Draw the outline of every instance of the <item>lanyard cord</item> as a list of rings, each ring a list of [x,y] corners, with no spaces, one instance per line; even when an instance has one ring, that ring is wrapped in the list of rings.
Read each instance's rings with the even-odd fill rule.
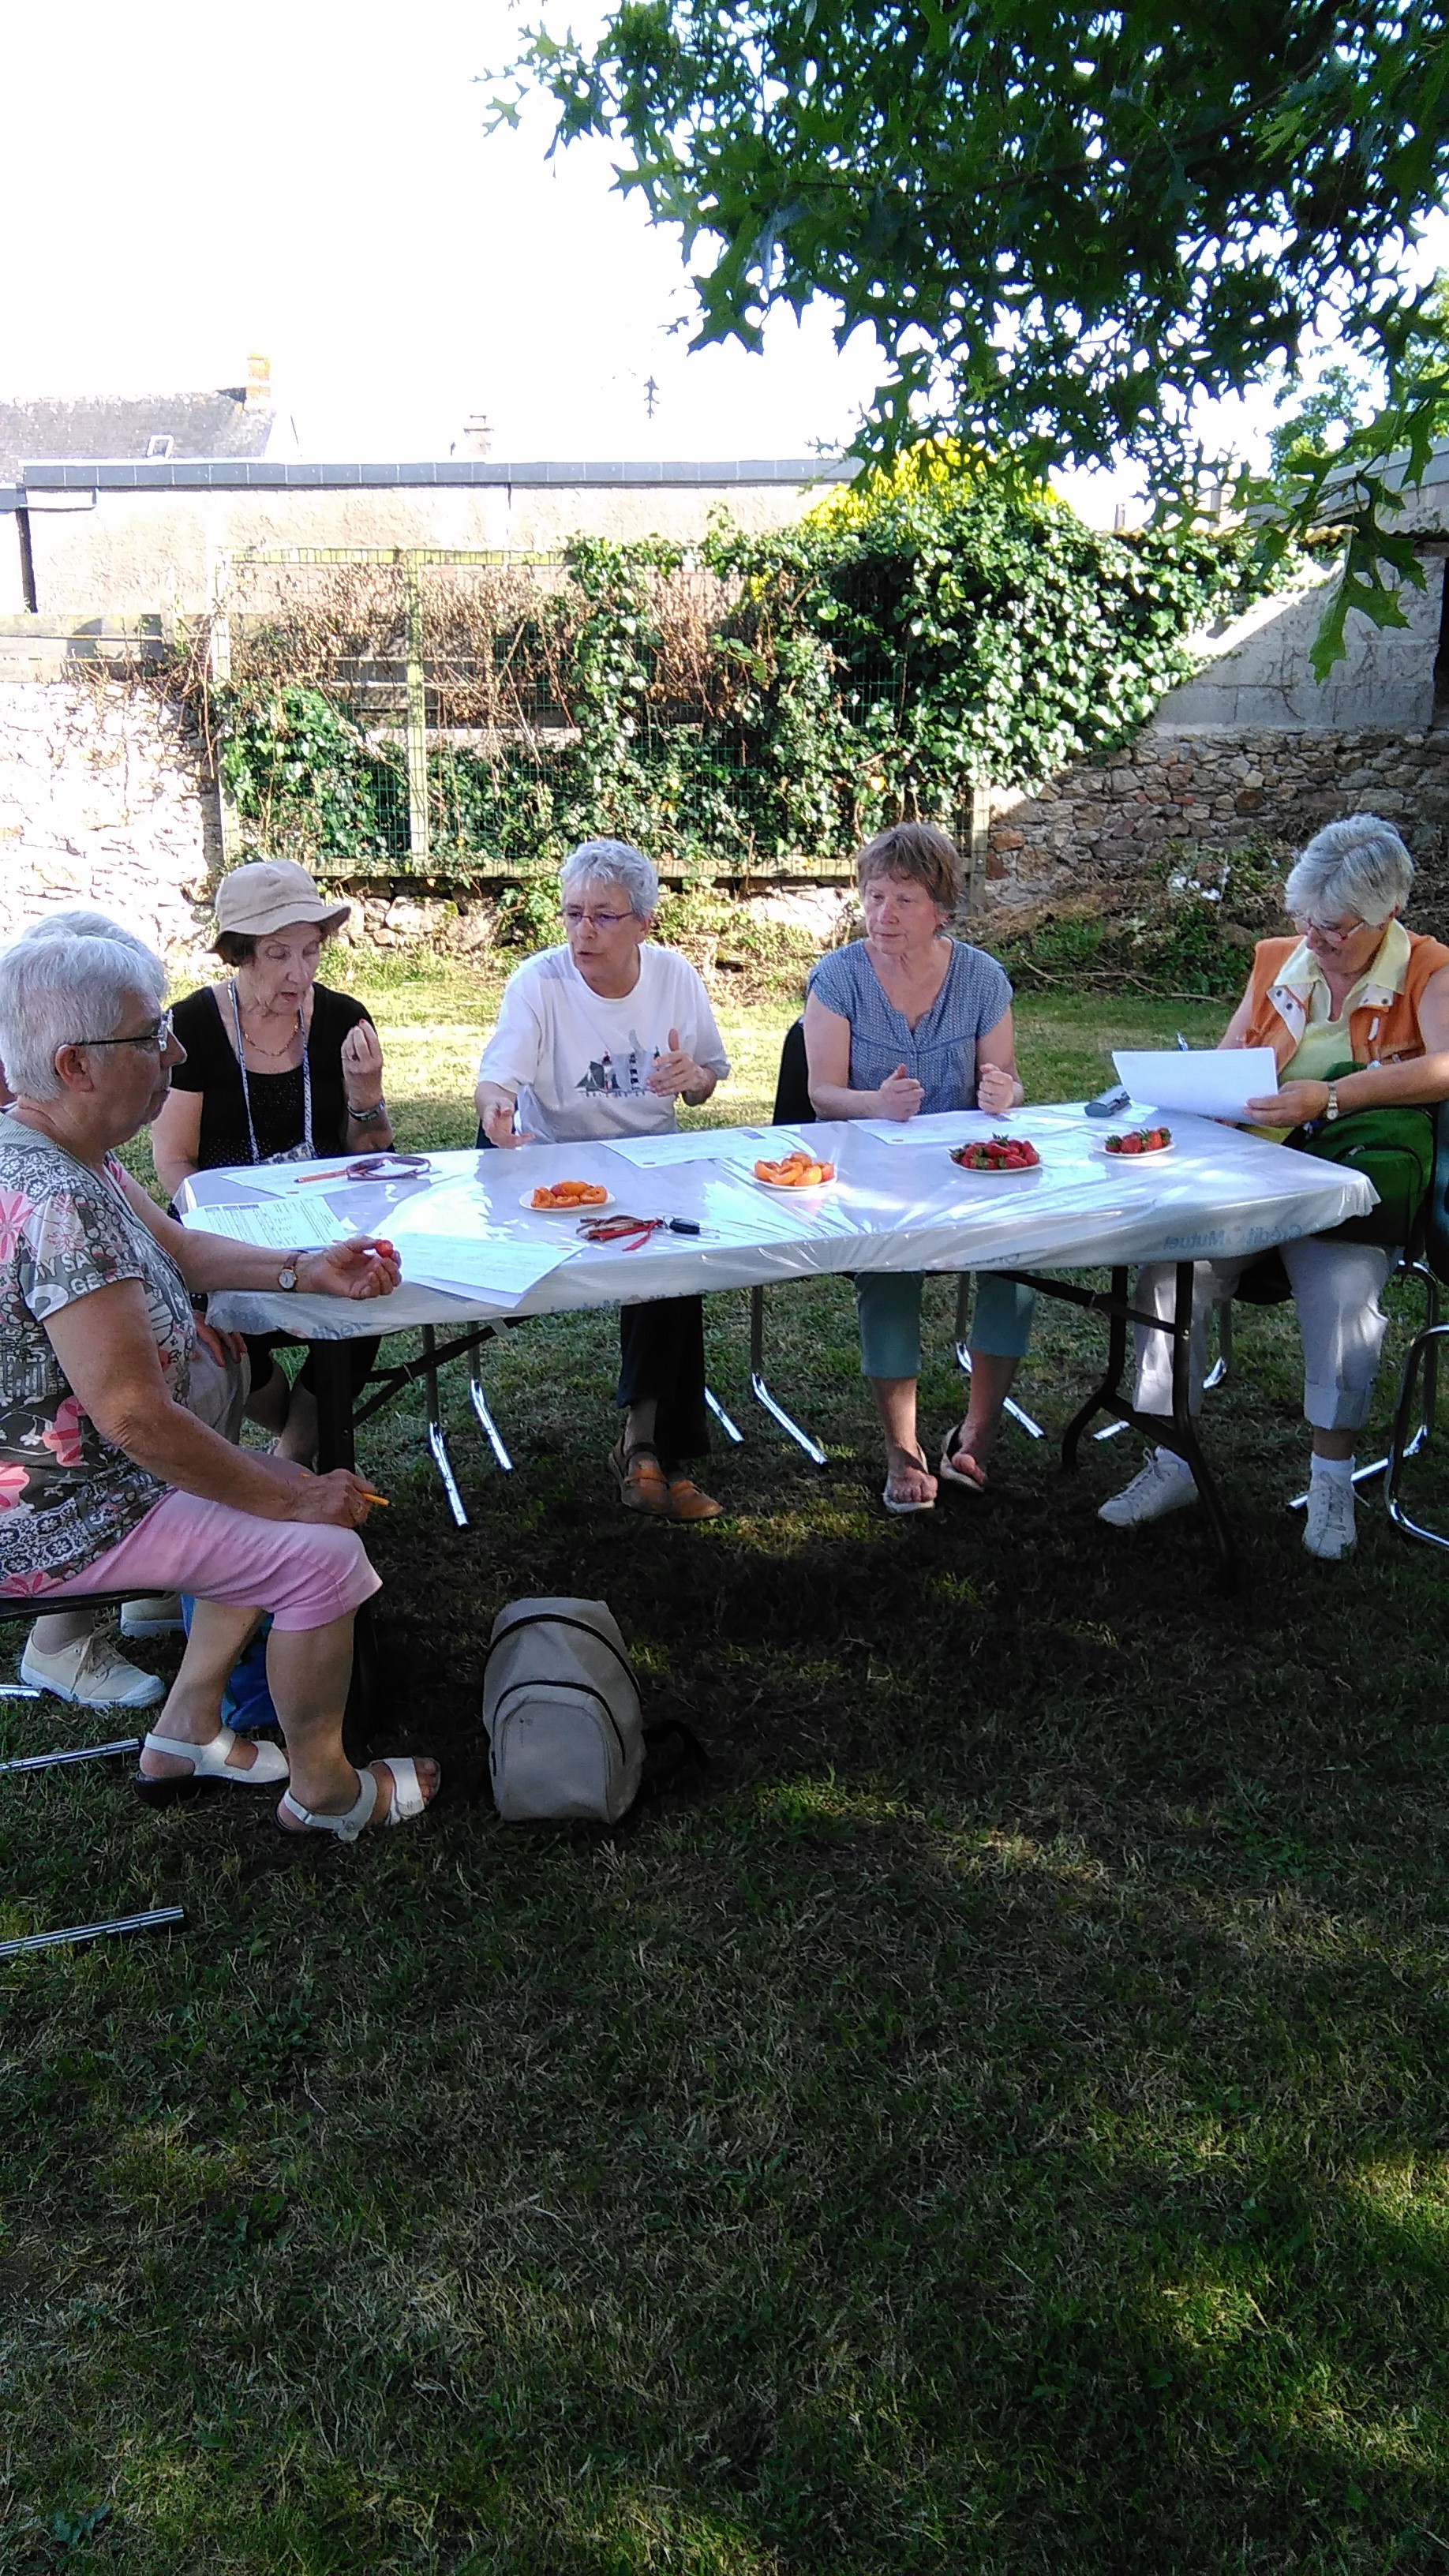
[[[250,1146],[250,1158],[253,1164],[262,1163],[253,1117],[242,1027],[236,981],[232,978],[229,987],[243,1100]],[[303,1143],[306,1159],[313,1159],[312,1095],[309,1046],[300,1005],[296,1022],[303,1039],[301,1067],[303,1087]]]

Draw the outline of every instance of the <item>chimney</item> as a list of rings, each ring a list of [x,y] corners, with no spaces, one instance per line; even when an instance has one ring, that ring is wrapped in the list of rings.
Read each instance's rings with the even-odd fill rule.
[[[270,358],[252,351],[248,356],[245,404],[248,410],[270,410],[272,402]]]
[[[486,415],[476,411],[465,420],[458,450],[465,457],[484,459],[491,454],[493,441],[490,423]]]

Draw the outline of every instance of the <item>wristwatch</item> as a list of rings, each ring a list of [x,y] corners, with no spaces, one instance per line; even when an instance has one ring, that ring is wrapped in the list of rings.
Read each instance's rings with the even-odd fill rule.
[[[1327,1102],[1324,1114],[1326,1122],[1334,1122],[1340,1114],[1336,1082],[1330,1082],[1327,1086]]]
[[[278,1275],[276,1284],[278,1289],[285,1292],[295,1291],[299,1288],[298,1265],[303,1255],[302,1249],[298,1249],[287,1254]]]

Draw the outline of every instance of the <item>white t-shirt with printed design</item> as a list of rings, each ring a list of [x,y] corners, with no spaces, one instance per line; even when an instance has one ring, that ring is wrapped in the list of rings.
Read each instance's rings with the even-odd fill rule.
[[[639,949],[640,974],[633,991],[621,1000],[602,999],[586,985],[566,946],[544,951],[517,968],[504,990],[498,1023],[482,1052],[477,1078],[517,1091],[517,1126],[542,1141],[567,1142],[665,1132],[676,1126],[675,1101],[651,1094],[646,1087],[656,1059],[669,1050],[669,1031],[676,1030],[681,1048],[722,1079],[730,1068],[701,977],[687,961],[672,950],[647,941]]]

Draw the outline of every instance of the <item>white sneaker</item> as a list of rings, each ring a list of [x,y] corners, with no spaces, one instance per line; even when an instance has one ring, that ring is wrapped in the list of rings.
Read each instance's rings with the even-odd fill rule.
[[[123,1604],[120,1613],[120,1632],[123,1637],[145,1639],[169,1633],[185,1632],[179,1592],[166,1595],[152,1596]]]
[[[1132,1527],[1153,1521],[1197,1501],[1199,1492],[1190,1471],[1160,1458],[1155,1451],[1149,1452],[1145,1464],[1128,1485],[1099,1508],[1098,1518],[1117,1527]]]
[[[93,1706],[149,1707],[165,1697],[166,1686],[160,1678],[143,1672],[122,1658],[110,1636],[94,1632],[53,1653],[43,1653],[28,1641],[20,1663],[21,1680],[44,1689],[70,1703]]]
[[[1303,1543],[1305,1549],[1321,1559],[1338,1560],[1356,1545],[1355,1492],[1351,1480],[1313,1475],[1310,1480]]]

